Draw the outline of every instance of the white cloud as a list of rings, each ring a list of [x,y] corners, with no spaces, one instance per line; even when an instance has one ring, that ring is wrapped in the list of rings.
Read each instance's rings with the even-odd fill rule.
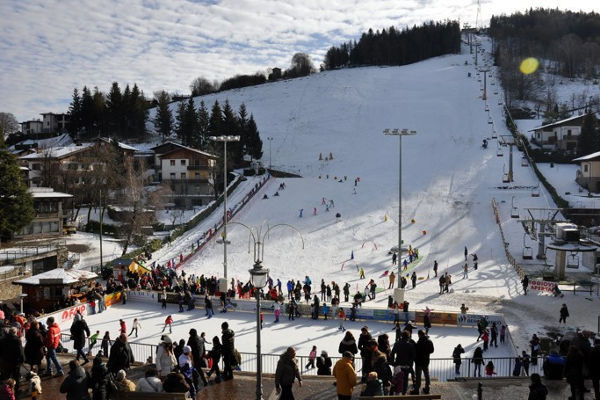
[[[379,29],[391,26],[402,27],[430,20],[456,19],[474,25],[477,12],[476,0],[278,0],[225,0],[199,1],[177,0],[96,0],[6,0],[0,2],[0,86],[0,111],[12,112],[21,120],[37,118],[42,111],[66,111],[73,87],[96,86],[106,92],[113,80],[123,84],[136,82],[147,95],[161,89],[186,93],[190,82],[197,76],[221,80],[239,73],[252,73],[276,66],[287,68],[294,53],[300,51],[309,53],[318,66],[328,47],[357,37],[368,28]],[[482,0],[480,21],[488,21],[492,14],[508,13],[533,7],[547,7],[591,11],[595,0]]]

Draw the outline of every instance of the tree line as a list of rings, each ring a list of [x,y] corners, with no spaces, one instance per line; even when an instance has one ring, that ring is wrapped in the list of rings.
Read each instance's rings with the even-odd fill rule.
[[[338,47],[334,46],[328,50],[325,57],[324,68],[329,70],[351,66],[372,65],[405,65],[445,54],[459,52],[461,36],[460,27],[458,21],[448,21],[444,22],[431,22],[401,30],[392,27],[374,33],[372,29],[362,35],[359,41],[351,41],[344,43]]]
[[[494,39],[497,52],[496,62],[502,66],[506,61],[510,62],[512,58],[536,57],[545,60],[547,71],[570,78],[581,76],[589,78],[597,78],[599,73],[597,67],[600,62],[600,14],[594,13],[563,11],[556,9],[532,8],[523,13],[519,12],[510,15],[492,16],[490,23],[489,34]]]
[[[263,153],[262,148],[262,143],[256,123],[252,114],[248,115],[245,104],[241,104],[237,113],[233,109],[227,99],[223,106],[216,100],[209,111],[202,100],[197,108],[192,97],[184,101],[179,102],[174,117],[169,106],[171,97],[164,91],[157,94],[158,105],[156,115],[153,121],[158,133],[162,135],[163,139],[169,136],[174,132],[183,145],[193,147],[204,151],[219,152],[219,147],[217,147],[209,140],[209,136],[240,135],[240,141],[228,144],[228,155],[235,166],[243,165],[243,155],[249,155],[254,159],[260,159]]]
[[[136,84],[131,89],[128,83],[122,92],[117,82],[113,82],[109,93],[105,95],[96,86],[93,92],[85,85],[80,93],[77,88],[74,89],[68,113],[70,117],[69,132],[73,137],[89,138],[100,136],[112,136],[126,139],[143,138],[146,134],[145,124],[148,117],[148,108],[152,105],[145,97]]]

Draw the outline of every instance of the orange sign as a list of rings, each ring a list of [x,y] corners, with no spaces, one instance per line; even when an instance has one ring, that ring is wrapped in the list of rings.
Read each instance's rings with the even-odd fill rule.
[[[457,313],[441,312],[430,312],[429,315],[431,324],[453,325],[457,325]],[[416,321],[422,323],[425,313],[426,312],[418,311],[416,313]]]
[[[122,292],[115,292],[117,293],[113,293],[106,295],[105,296],[105,303],[106,307],[108,307],[121,301],[121,298]]]

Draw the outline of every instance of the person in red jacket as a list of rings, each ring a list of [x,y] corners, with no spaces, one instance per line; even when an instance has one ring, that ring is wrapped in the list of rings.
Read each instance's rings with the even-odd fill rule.
[[[57,370],[57,375],[61,376],[65,374],[64,373],[61,365],[57,359],[56,354],[56,350],[60,342],[61,335],[61,331],[57,323],[55,322],[53,317],[49,317],[46,322],[48,329],[45,339],[44,345],[46,346],[47,350],[46,360],[47,362],[47,368],[46,375],[52,375],[52,364],[53,362]]]
[[[172,333],[172,327],[173,319],[171,315],[168,315],[168,316],[165,321],[165,324],[162,331],[163,333],[168,325],[169,328],[169,332]]]
[[[122,319],[119,320],[120,326],[120,333],[127,333],[126,324],[124,320]]]

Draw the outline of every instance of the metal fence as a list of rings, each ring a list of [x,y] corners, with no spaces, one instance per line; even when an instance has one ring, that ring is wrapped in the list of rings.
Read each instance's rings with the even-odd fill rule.
[[[461,377],[486,377],[485,366],[490,360],[494,365],[494,374],[490,377],[509,377],[514,375],[515,357],[502,357],[488,358],[484,356],[484,363],[477,365],[473,363],[471,358],[462,358],[458,374],[456,374],[455,365],[453,358],[431,358],[429,366],[430,376],[441,381],[446,381]],[[134,343],[129,343],[135,360],[139,362],[155,361],[157,345]],[[280,354],[262,354],[262,372],[275,374]],[[241,357],[240,370],[252,372],[256,370],[256,353],[240,353]],[[314,368],[309,367],[309,356],[297,356],[298,364],[301,375],[317,375],[316,360]],[[537,373],[543,376],[543,357],[539,356],[536,364],[530,363],[528,374]],[[61,340],[63,347],[70,353],[75,353],[70,335],[62,333]],[[359,376],[362,369],[362,360],[359,356],[354,359],[354,366]],[[95,354],[100,348],[100,339],[91,351]],[[342,357],[330,357],[333,365]],[[110,346],[115,342],[111,339]],[[521,376],[525,371],[521,370]]]

